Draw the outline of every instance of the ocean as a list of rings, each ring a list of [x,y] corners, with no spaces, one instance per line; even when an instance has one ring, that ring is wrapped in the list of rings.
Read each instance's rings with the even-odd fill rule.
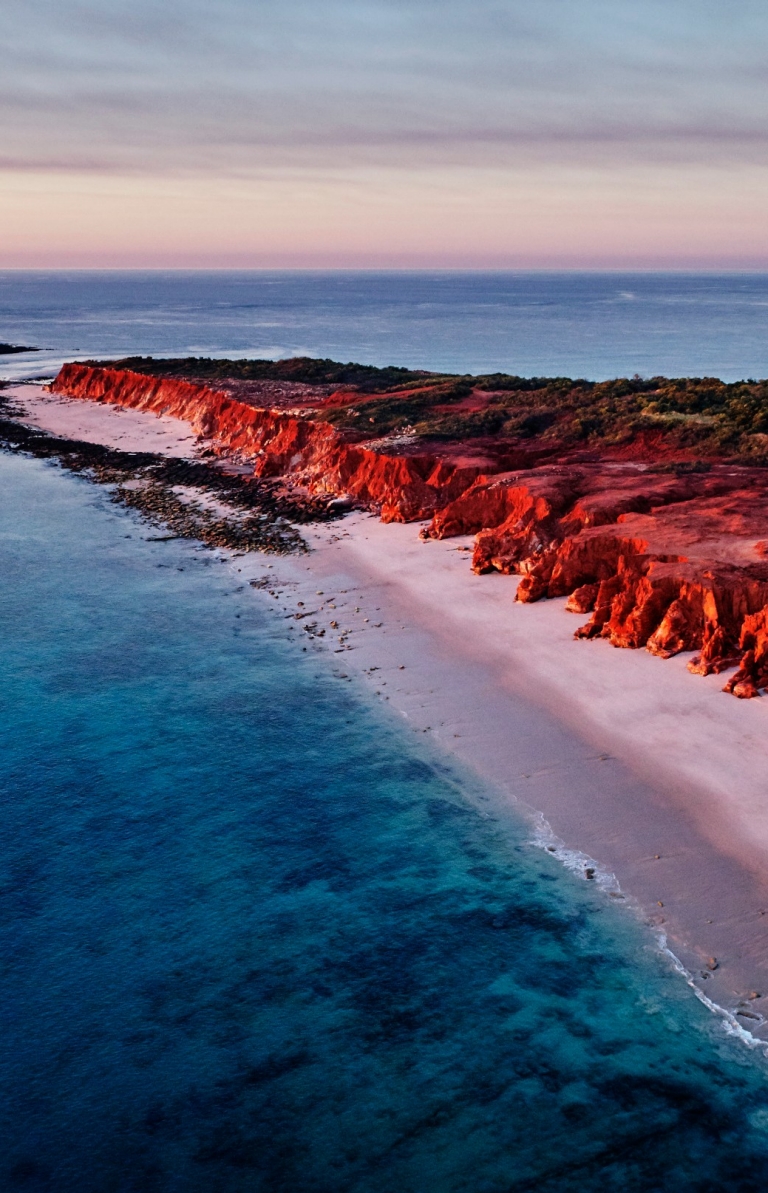
[[[268,359],[303,354],[374,364],[474,373],[502,371],[520,375],[560,375],[598,380],[616,376],[716,376],[726,380],[768,377],[768,275],[764,274],[542,273],[370,273],[270,272],[266,273],[48,272],[0,271],[0,340],[40,347],[40,354],[0,360],[0,376],[22,377],[53,373],[64,359],[140,354],[257,356]]]
[[[188,541],[161,542],[137,515],[111,503],[108,491],[49,462],[0,453],[0,833],[1,936],[0,1188],[71,1193],[515,1193],[569,1193],[595,1184],[603,1191],[764,1191],[768,1185],[768,1059],[729,1020],[701,1002],[660,943],[632,911],[531,842],[531,827],[333,670],[322,653],[302,652],[268,602],[242,582],[235,558]],[[4,275],[0,339],[40,342],[53,354],[147,352],[265,353],[266,338],[246,345],[245,315],[204,303],[247,283],[245,278],[126,278],[55,277]],[[334,316],[305,293],[294,339],[274,335],[271,347],[375,360],[446,367],[449,351],[466,353],[460,368],[505,368],[474,340],[449,349],[450,326],[419,347],[415,326],[401,354],[393,339],[408,303],[379,328],[381,357],[356,339],[352,301],[323,341],[319,325]],[[29,366],[10,357],[2,370]]]

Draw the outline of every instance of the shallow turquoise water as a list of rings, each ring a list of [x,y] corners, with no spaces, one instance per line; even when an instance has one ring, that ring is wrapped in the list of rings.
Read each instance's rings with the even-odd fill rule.
[[[104,492],[45,463],[0,455],[0,734],[2,939],[0,1188],[89,1193],[130,1190],[316,1193],[503,1193],[526,1190],[764,1190],[768,1185],[768,1072],[762,1059],[729,1037],[627,913],[526,842],[526,827],[482,814],[471,789],[326,666],[287,641],[282,624],[214,553],[183,543],[151,543],[138,520],[110,505]]]

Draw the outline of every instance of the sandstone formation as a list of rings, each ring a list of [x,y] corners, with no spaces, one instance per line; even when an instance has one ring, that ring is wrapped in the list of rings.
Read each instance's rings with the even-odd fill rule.
[[[761,469],[716,464],[706,471],[676,475],[605,461],[597,464],[561,465],[477,480],[464,495],[435,515],[426,536],[477,532],[472,568],[479,573],[495,570],[522,575],[516,594],[519,601],[568,596],[567,610],[592,616],[575,633],[579,638],[604,637],[617,647],[641,647],[665,658],[683,651],[697,651],[688,668],[696,674],[717,673],[741,661],[740,669],[725,688],[739,697],[752,696],[768,683],[768,569],[764,539],[768,522],[768,475]]]
[[[566,609],[590,617],[576,632],[578,638],[604,637],[617,647],[642,647],[665,658],[683,651],[697,652],[688,667],[695,674],[716,673],[737,666],[724,689],[745,699],[768,685],[768,468],[716,454],[697,462],[678,434],[671,446],[660,431],[644,426],[634,438],[607,439],[596,451],[510,418],[502,435],[473,434],[497,392],[453,388],[441,404],[443,379],[417,378],[380,394],[353,386],[285,379],[286,368],[256,380],[220,378],[213,383],[97,365],[65,364],[52,387],[57,393],[181,417],[220,451],[252,463],[257,477],[284,477],[311,493],[349,499],[380,512],[384,521],[432,520],[421,532],[426,539],[475,534],[473,570],[519,573],[518,601],[567,596]],[[432,392],[431,422],[420,434],[407,424],[380,434],[366,429],[366,411],[414,410]],[[446,424],[458,428],[454,439],[445,433]]]

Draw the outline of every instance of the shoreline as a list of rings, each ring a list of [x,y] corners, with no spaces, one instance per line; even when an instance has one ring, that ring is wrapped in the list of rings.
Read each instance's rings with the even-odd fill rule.
[[[338,523],[300,527],[312,550],[308,556],[229,555],[244,580],[253,580],[301,636],[314,620],[319,634],[306,641],[408,721],[408,725],[482,778],[533,825],[542,816],[567,854],[594,860],[601,873],[614,874],[621,889],[680,960],[709,1000],[739,1014],[738,1024],[757,1037],[768,1037],[768,1027],[751,1016],[768,1012],[768,800],[764,799],[768,757],[763,700],[736,701],[721,693],[722,676],[691,676],[686,669],[688,654],[664,661],[643,651],[617,650],[604,641],[573,641],[577,619],[563,610],[564,599],[521,605],[512,600],[518,577],[470,573],[468,539],[419,540],[420,523],[382,525],[373,515],[354,513]],[[129,450],[159,450],[158,416],[58,397],[23,387],[5,392],[26,404],[24,420],[51,432]],[[192,451],[189,423],[163,417],[163,449],[172,454]]]
[[[668,945],[708,998],[739,1015],[740,1024],[753,1034],[768,1037],[758,1018],[768,994],[768,846],[744,848],[750,812],[707,785],[697,742],[681,740],[676,758],[644,761],[637,748],[637,734],[644,726],[635,702],[621,708],[620,694],[632,681],[623,665],[634,658],[641,682],[653,681],[645,711],[674,717],[673,699],[690,696],[694,709],[687,718],[705,739],[714,715],[704,716],[708,699],[738,713],[746,706],[721,694],[717,676],[710,683],[685,671],[685,660],[661,660],[643,652],[619,651],[603,642],[575,642],[571,636],[574,619],[554,600],[534,606],[513,604],[514,577],[472,575],[457,540],[426,545],[418,539],[418,525],[385,526],[369,515],[350,515],[336,531],[323,528],[310,534],[311,554],[303,560],[287,559],[273,566],[283,609],[317,609],[319,588],[326,599],[322,616],[351,629],[342,651],[331,657],[446,753],[475,772],[533,825],[543,822],[559,844],[557,852],[586,878],[586,867],[594,864],[607,889],[620,890]],[[747,768],[744,751],[752,737],[752,787],[759,786],[766,753],[754,732],[764,724],[761,703],[752,701],[750,721],[728,750],[718,745],[720,760]],[[603,707],[612,709],[612,725],[588,713],[595,686],[606,688]],[[546,671],[553,658],[570,663],[560,679]],[[696,683],[704,683],[696,721]],[[263,578],[265,568],[249,561],[250,568]],[[699,767],[699,783],[692,778],[693,762]],[[338,594],[329,611],[327,593]]]

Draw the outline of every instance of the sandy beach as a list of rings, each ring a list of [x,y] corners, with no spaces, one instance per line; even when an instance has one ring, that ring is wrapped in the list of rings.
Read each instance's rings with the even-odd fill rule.
[[[102,444],[124,451],[149,451],[191,459],[199,446],[198,437],[186,422],[170,416],[154,417],[133,410],[94,404],[49,393],[37,384],[11,385],[4,391],[23,412],[23,422],[61,437]]]
[[[514,604],[515,578],[471,574],[464,540],[423,543],[416,525],[384,525],[368,514],[353,514],[336,527],[309,532],[313,551],[308,560],[236,561],[245,576],[266,579],[281,611],[302,615],[296,631],[307,622],[327,631],[321,645],[345,675],[362,678],[369,689],[436,745],[489,782],[489,790],[530,818],[533,836],[584,877],[591,865],[610,898],[623,894],[656,927],[708,997],[738,1013],[742,1025],[760,1034],[759,1013],[768,992],[768,825],[765,794],[765,708],[762,701],[740,702],[721,693],[722,678],[702,679],[685,670],[686,656],[664,661],[642,651],[618,651],[604,642],[574,641],[575,616],[564,612],[564,601]]]
[[[268,602],[307,649],[324,653],[339,675],[361,685],[430,742],[487,782],[489,805],[513,805],[531,819],[531,832],[585,878],[591,865],[608,898],[624,897],[655,925],[709,998],[737,1013],[744,1029],[768,1037],[759,1020],[768,1010],[768,708],[765,700],[738,701],[721,693],[724,676],[694,677],[686,671],[687,654],[664,661],[643,651],[616,650],[603,641],[574,641],[573,632],[583,619],[564,611],[564,601],[515,604],[516,577],[471,574],[467,539],[421,542],[418,524],[384,525],[370,514],[355,512],[337,523],[301,530],[313,551],[307,556],[231,555],[231,564],[246,580],[259,582],[253,597]],[[186,422],[49,395],[35,386],[6,390],[25,411],[24,421],[57,434],[122,448],[191,456],[200,447]]]

